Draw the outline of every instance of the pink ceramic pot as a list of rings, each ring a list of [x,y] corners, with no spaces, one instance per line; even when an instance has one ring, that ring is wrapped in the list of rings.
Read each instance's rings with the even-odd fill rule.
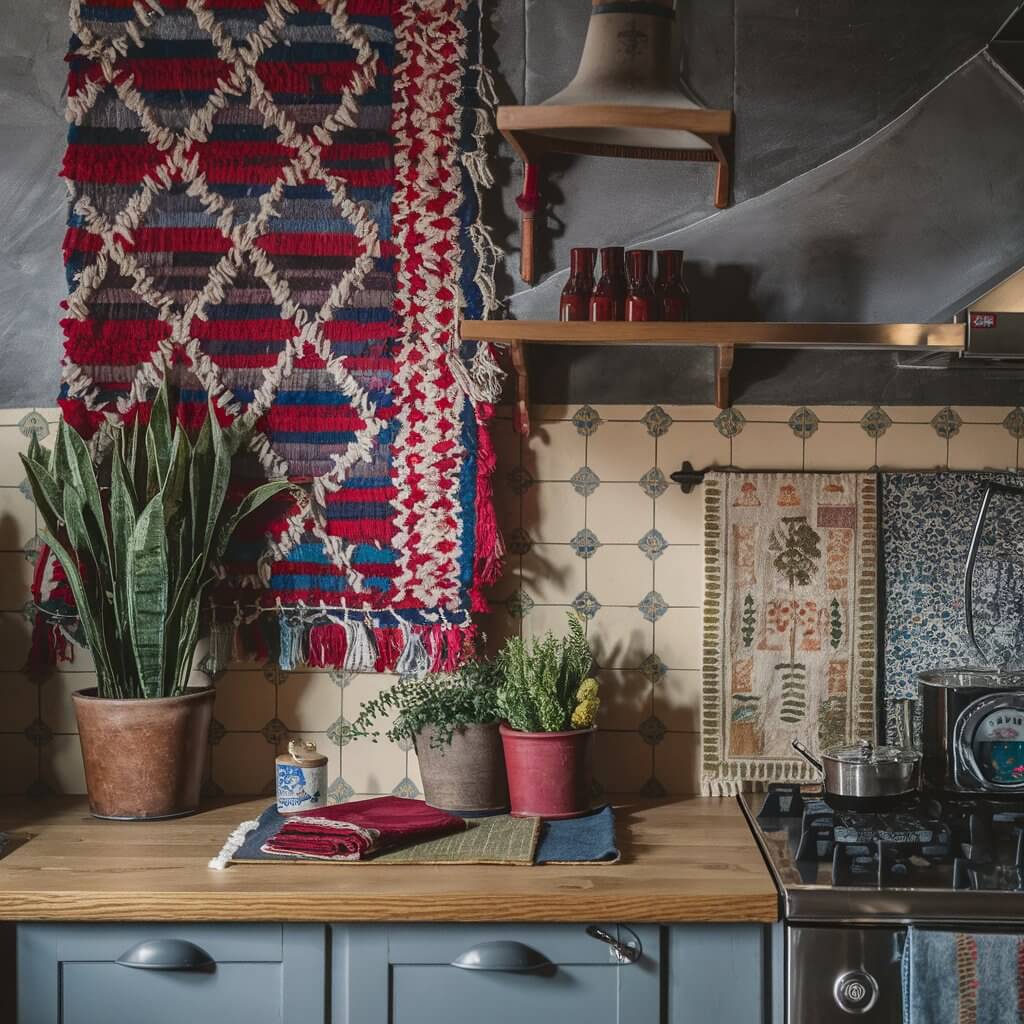
[[[586,729],[557,732],[523,732],[515,730],[503,723],[500,727],[505,756],[512,816],[560,819],[582,816],[591,810],[593,744],[596,726]]]

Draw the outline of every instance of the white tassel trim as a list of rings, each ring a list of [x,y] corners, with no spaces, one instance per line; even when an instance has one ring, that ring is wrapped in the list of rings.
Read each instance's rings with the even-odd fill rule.
[[[259,820],[249,820],[241,823],[227,838],[220,852],[208,862],[208,868],[215,870],[224,870],[244,843],[248,835],[259,826]]]

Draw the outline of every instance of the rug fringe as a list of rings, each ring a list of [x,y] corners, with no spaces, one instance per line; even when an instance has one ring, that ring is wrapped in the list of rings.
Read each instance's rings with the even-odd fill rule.
[[[224,870],[244,843],[248,835],[259,826],[259,820],[248,820],[241,823],[230,833],[218,854],[208,862],[208,868],[215,870]]]

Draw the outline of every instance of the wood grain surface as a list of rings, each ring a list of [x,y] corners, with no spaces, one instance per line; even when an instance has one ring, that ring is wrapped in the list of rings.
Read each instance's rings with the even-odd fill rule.
[[[265,799],[219,803],[190,818],[154,823],[100,821],[90,817],[84,798],[62,798],[37,802],[17,801],[0,804],[0,829],[11,834],[13,850],[0,860],[0,920],[133,921],[449,921],[531,921],[566,922],[616,918],[637,922],[771,922],[779,916],[776,890],[737,803],[730,799],[617,800],[616,804],[621,861],[613,865],[516,867],[496,866],[361,866],[356,871],[343,864],[236,865],[219,872],[206,867],[229,833],[240,821],[256,818],[269,802]]]

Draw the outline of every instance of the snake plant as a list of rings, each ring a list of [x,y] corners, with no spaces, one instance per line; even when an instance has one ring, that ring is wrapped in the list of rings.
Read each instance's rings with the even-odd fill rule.
[[[240,421],[225,429],[219,424],[212,405],[194,443],[171,412],[166,383],[155,396],[147,425],[137,416],[133,425],[113,428],[113,442],[104,446],[96,465],[83,438],[63,420],[59,426],[55,446],[48,458],[36,441],[22,458],[37,509],[45,525],[41,536],[60,563],[72,593],[83,636],[96,664],[99,696],[116,698],[156,698],[180,695],[187,686],[198,637],[203,600],[239,521],[291,485],[283,480],[256,486],[234,507],[225,504],[233,458],[247,431]]]

